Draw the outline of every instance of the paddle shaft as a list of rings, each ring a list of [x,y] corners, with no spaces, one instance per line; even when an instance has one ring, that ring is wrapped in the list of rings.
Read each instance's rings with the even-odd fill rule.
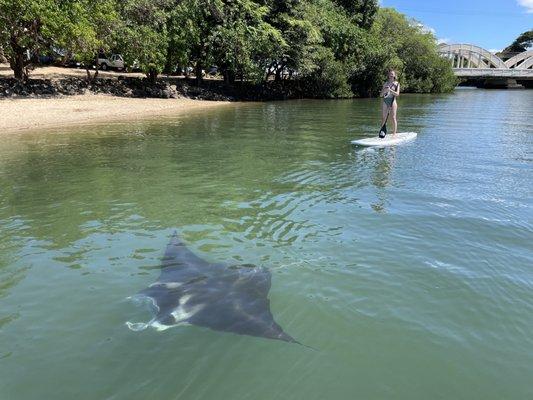
[[[387,133],[387,129],[386,126],[390,112],[392,107],[388,107],[388,109],[385,121],[378,134],[382,132]]]
[[[383,125],[379,131],[387,132],[387,122],[389,118],[390,110],[393,107],[387,107],[387,116],[385,118],[385,123],[384,121]]]
[[[385,121],[380,130],[378,134],[379,137],[383,137],[381,136],[381,132],[385,133],[384,134],[383,138],[387,133],[387,129],[386,126],[391,109],[394,102],[394,99],[393,102],[390,106],[387,106],[388,109]],[[389,87],[389,93],[390,91],[390,85]],[[397,90],[397,87],[396,88]]]

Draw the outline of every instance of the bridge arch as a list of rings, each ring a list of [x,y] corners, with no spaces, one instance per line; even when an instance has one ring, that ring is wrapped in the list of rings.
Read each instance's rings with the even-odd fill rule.
[[[533,69],[533,57],[530,57],[521,64],[520,65],[518,68],[514,68],[517,69],[525,69],[523,70],[529,69]]]
[[[481,47],[469,44],[444,44],[439,47],[439,53],[444,56],[451,59],[454,68],[502,68],[506,69],[508,68],[504,62],[500,58]]]
[[[529,50],[518,54],[505,61],[505,65],[509,68],[526,69],[531,68],[533,64],[533,50]]]
[[[450,60],[453,70],[455,76],[464,79],[468,82],[477,82],[485,87],[533,87],[533,49],[515,55],[504,62],[501,58],[478,46],[467,44],[440,44],[438,50],[441,56]]]

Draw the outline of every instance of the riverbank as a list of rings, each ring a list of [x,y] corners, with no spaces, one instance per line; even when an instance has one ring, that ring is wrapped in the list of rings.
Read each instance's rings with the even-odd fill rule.
[[[108,122],[133,121],[168,116],[186,115],[190,113],[227,105],[232,103],[225,101],[212,101],[187,99],[131,98],[113,96],[101,94],[83,94],[63,97],[0,99],[0,133],[9,133],[40,129],[48,129]]]
[[[88,80],[85,71],[81,69],[65,68],[49,66],[35,68],[27,81],[22,82],[14,79],[12,72],[7,64],[0,64],[0,99],[11,98],[44,98],[89,94],[106,94],[120,97],[139,98],[161,98],[165,99],[184,98],[199,100],[222,101],[264,101],[309,98],[331,98],[331,96],[325,96],[321,88],[299,80],[269,80],[265,82],[256,83],[251,81],[237,81],[230,84],[224,82],[220,76],[208,76],[203,78],[199,86],[194,78],[190,77],[167,75],[160,75],[155,82],[150,82],[143,74],[108,71],[100,72],[97,78]]]

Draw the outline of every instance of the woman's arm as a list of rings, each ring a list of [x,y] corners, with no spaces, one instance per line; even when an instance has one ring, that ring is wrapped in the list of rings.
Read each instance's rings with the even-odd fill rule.
[[[384,84],[381,91],[380,95],[381,97],[385,96],[386,93],[388,93],[389,87],[387,84]]]
[[[389,88],[390,93],[391,93],[396,97],[398,97],[400,94],[400,85],[398,82],[396,89],[396,91],[393,91],[393,90]]]

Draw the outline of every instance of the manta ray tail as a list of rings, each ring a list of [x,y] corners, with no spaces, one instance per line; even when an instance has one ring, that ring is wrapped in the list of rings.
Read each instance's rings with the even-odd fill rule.
[[[305,347],[314,351],[317,351],[317,349],[300,342],[284,332],[276,339],[281,340],[290,343],[292,343]]]
[[[151,322],[145,323],[141,322],[133,323],[128,321],[125,323],[130,330],[137,332],[142,331],[149,327],[151,324]]]

